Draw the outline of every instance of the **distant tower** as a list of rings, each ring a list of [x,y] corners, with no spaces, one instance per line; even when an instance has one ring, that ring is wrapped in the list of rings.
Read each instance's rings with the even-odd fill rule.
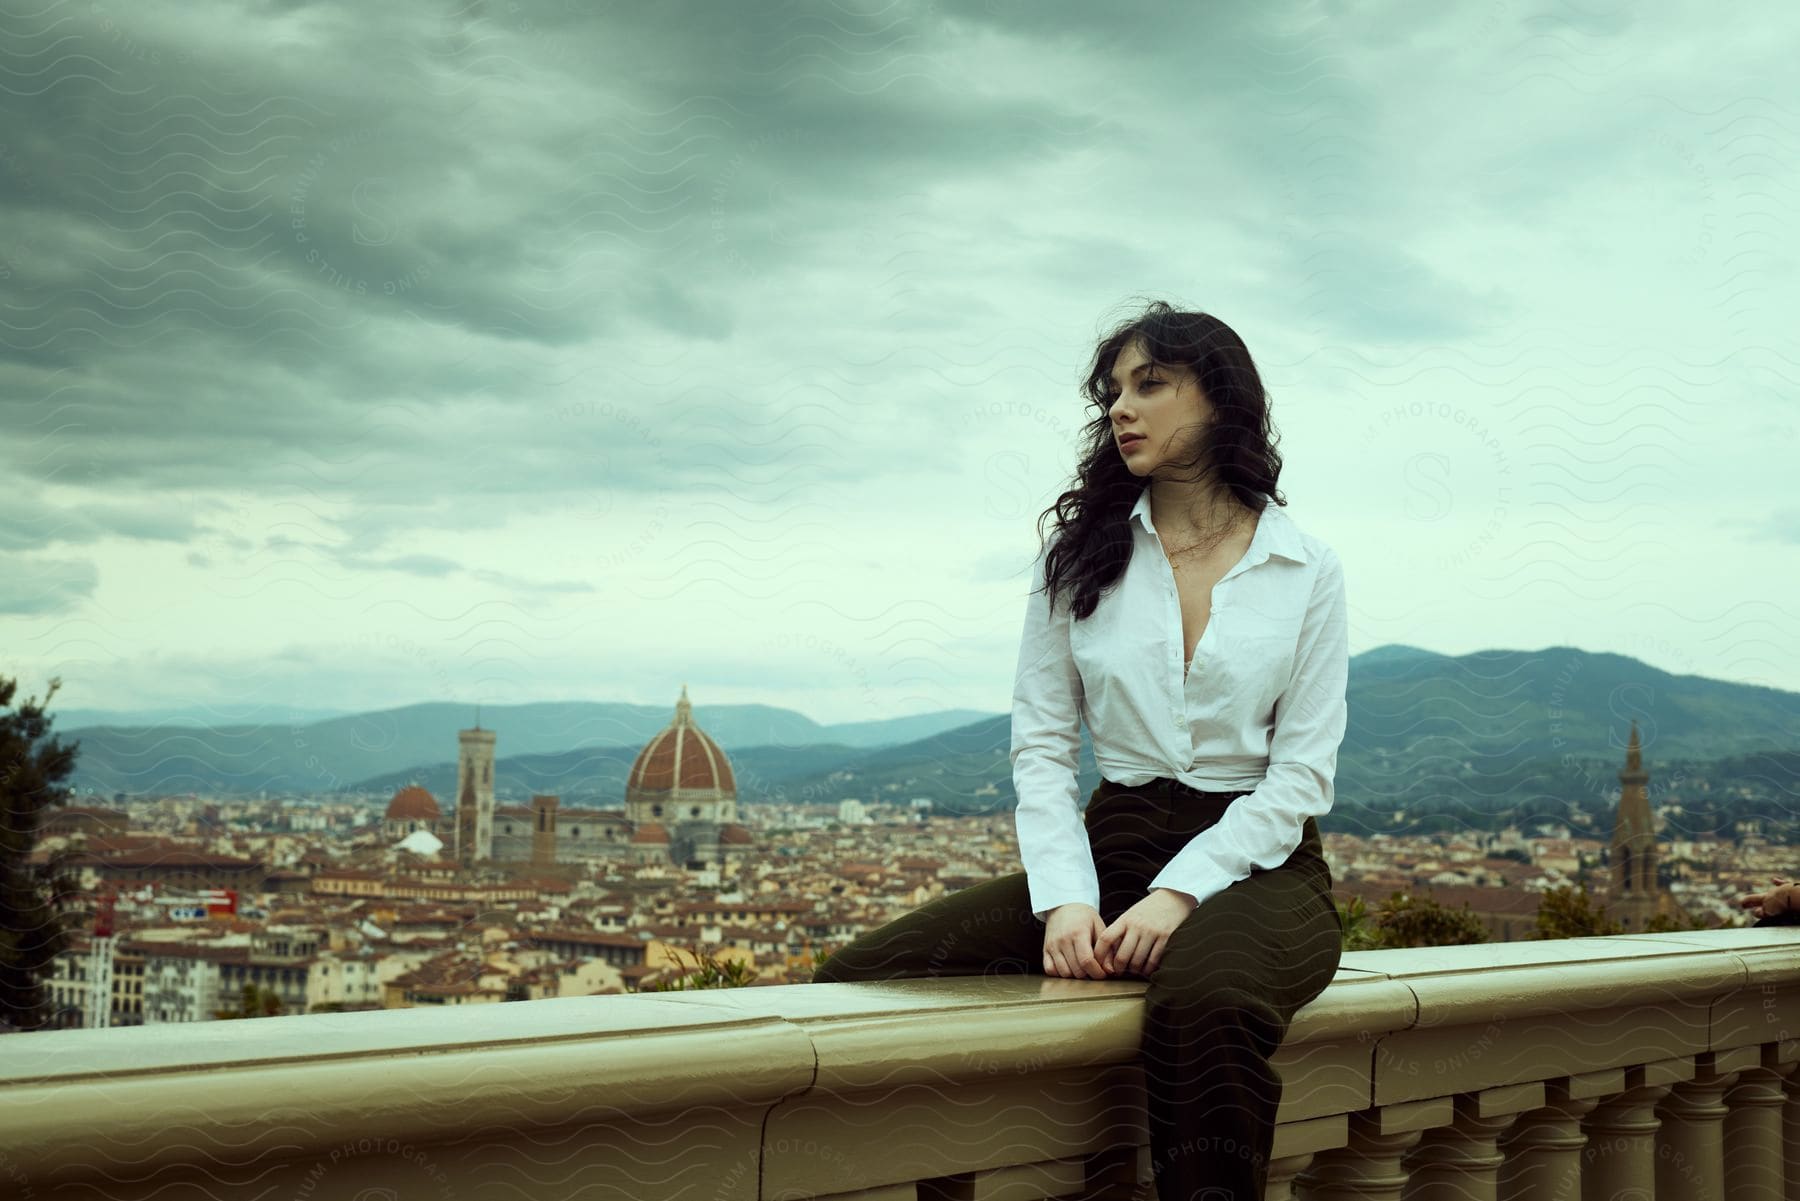
[[[458,731],[460,748],[457,791],[455,848],[457,863],[466,866],[492,859],[492,827],[494,811],[493,769],[495,754],[496,732],[480,728],[478,718],[475,728]]]
[[[97,907],[93,935],[90,949],[88,991],[83,1025],[88,1028],[106,1028],[110,1026],[113,992],[113,977],[115,918],[114,911],[115,895],[110,886]]]
[[[1643,932],[1652,916],[1667,905],[1658,896],[1658,845],[1647,791],[1648,775],[1644,767],[1635,719],[1631,727],[1625,766],[1620,772],[1621,792],[1611,847],[1611,875],[1609,909],[1630,934]]]
[[[531,861],[534,867],[546,867],[556,863],[556,823],[559,797],[555,795],[534,795],[532,799],[534,815],[533,838]]]

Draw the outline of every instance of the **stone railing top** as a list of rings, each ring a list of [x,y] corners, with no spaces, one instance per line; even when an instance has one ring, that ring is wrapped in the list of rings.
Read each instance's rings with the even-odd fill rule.
[[[801,1093],[876,1089],[1133,1061],[1139,1049],[1144,983],[1007,975],[661,993],[24,1034],[5,1039],[0,1064],[0,1124],[7,1154],[44,1179],[80,1162],[95,1138],[142,1149],[147,1162],[192,1152],[158,1142],[171,1112],[231,1114],[238,1149],[274,1152],[294,1137],[295,1122],[339,1124],[362,1135],[429,1140],[495,1120],[550,1127],[584,1116],[651,1114],[708,1105],[769,1105]],[[1351,1112],[1373,1104],[1635,1063],[1722,1046],[1783,1043],[1800,1036],[1800,929],[1769,927],[1348,953],[1331,987],[1298,1015],[1282,1048],[1290,1080],[1308,1073],[1307,1112]],[[1470,1027],[1497,1021],[1506,1025],[1470,1064]],[[1371,1040],[1392,1051],[1371,1063]],[[1645,1020],[1619,1016],[1637,1006]]]
[[[553,999],[485,1006],[424,1007],[91,1030],[48,1031],[7,1038],[0,1061],[0,1087],[220,1068],[314,1064],[467,1049],[506,1050],[684,1032],[703,1037],[714,1027],[740,1041],[760,1027],[794,1025],[819,1030],[833,1024],[914,1018],[933,1022],[933,1041],[965,1042],[958,1032],[984,1008],[1005,1008],[1007,1022],[1058,1023],[1060,1015],[1042,1002],[1136,1004],[1146,984],[1137,978],[1100,981],[1008,975],[850,984],[815,984]],[[1288,1041],[1306,1041],[1352,1031],[1342,1023],[1355,1013],[1354,1030],[1366,1033],[1504,1014],[1517,1017],[1617,1004],[1621,996],[1700,997],[1775,980],[1800,981],[1800,927],[1764,927],[1347,952],[1330,988],[1297,1016]],[[1039,1006],[1035,1015],[1017,1012],[1021,1005]],[[1136,1028],[1120,1032],[1127,1042],[1136,1038]]]

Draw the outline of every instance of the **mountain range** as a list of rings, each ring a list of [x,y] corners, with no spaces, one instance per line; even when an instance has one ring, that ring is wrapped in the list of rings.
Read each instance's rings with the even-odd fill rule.
[[[1562,647],[1449,656],[1405,645],[1383,645],[1351,658],[1348,725],[1336,776],[1337,811],[1354,805],[1382,815],[1410,810],[1440,813],[1448,823],[1502,807],[1531,817],[1607,811],[1634,721],[1653,794],[1707,812],[1728,796],[1785,821],[1788,800],[1800,793],[1800,694],[1691,675],[1673,675],[1627,656]],[[341,793],[386,793],[415,782],[452,807],[458,732],[475,721],[469,705],[425,703],[378,711],[320,716],[293,710],[251,721],[205,723],[202,708],[164,714],[146,724],[119,720],[73,728],[58,714],[57,735],[81,743],[73,786],[89,801],[188,793],[305,798]],[[965,710],[827,724],[769,705],[694,705],[694,719],[730,756],[742,801],[931,800],[937,813],[1011,810],[1010,716]],[[673,718],[673,707],[585,701],[483,707],[480,722],[498,733],[495,790],[500,803],[525,803],[533,793],[556,793],[568,805],[621,808],[626,776],[641,747]],[[1084,797],[1100,781],[1085,728],[1079,782]]]

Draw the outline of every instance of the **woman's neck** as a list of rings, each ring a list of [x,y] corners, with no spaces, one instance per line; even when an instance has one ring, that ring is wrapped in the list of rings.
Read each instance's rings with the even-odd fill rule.
[[[1186,542],[1199,542],[1225,538],[1249,512],[1228,488],[1203,490],[1195,485],[1176,481],[1153,481],[1150,486],[1152,518],[1160,539],[1167,542],[1174,538]]]

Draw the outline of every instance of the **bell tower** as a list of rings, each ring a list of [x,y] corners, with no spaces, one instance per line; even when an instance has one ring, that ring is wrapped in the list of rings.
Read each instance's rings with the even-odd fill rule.
[[[495,753],[496,731],[481,729],[478,715],[475,727],[459,731],[459,756],[456,816],[456,857],[459,864],[467,866],[492,859],[492,832],[494,809],[493,769]]]
[[[1611,871],[1609,907],[1628,933],[1641,933],[1658,908],[1658,845],[1647,789],[1649,776],[1643,765],[1636,720],[1632,722],[1624,767],[1620,772],[1621,792],[1610,851]]]

